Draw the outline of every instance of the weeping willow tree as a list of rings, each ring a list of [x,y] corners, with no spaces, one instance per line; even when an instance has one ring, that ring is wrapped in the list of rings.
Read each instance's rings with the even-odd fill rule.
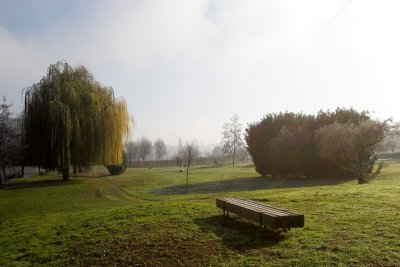
[[[130,135],[130,120],[125,99],[115,99],[112,88],[103,86],[95,80],[92,74],[84,66],[73,67],[64,61],[49,66],[46,76],[25,91],[25,102],[24,115],[25,137],[27,148],[27,165],[40,167],[50,170],[57,170],[63,174],[63,180],[68,180],[71,166],[75,172],[89,168],[93,164],[101,164],[110,165],[121,164],[123,160],[123,140]]]

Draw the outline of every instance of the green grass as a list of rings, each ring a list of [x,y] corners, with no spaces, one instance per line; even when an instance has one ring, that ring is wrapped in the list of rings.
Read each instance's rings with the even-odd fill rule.
[[[400,164],[394,163],[384,170],[381,176],[369,184],[358,186],[356,180],[283,178],[259,177],[252,166],[222,167],[218,168],[198,167],[191,170],[189,194],[185,194],[185,175],[174,168],[144,169],[130,169],[122,176],[103,176],[101,168],[90,175],[72,178],[70,182],[64,184],[56,174],[12,180],[0,191],[0,266],[191,266],[400,266]],[[234,216],[229,219],[221,217],[222,212],[215,207],[215,197],[241,196],[305,214],[305,227],[284,232],[260,229],[256,224]]]

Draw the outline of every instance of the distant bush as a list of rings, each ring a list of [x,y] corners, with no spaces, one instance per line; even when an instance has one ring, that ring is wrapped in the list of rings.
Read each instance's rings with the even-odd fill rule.
[[[126,168],[124,164],[119,164],[121,165],[110,165],[106,166],[111,175],[119,175],[125,172]]]
[[[366,112],[358,112],[352,109],[336,109],[335,112],[326,112],[320,111],[316,116],[288,112],[276,114],[267,114],[260,122],[251,124],[246,130],[246,140],[249,152],[253,159],[257,172],[262,175],[283,176],[307,176],[330,177],[334,176],[347,177],[351,176],[356,177],[360,183],[367,182],[371,177],[367,178],[374,173],[373,167],[376,160],[374,154],[376,149],[388,130],[388,122],[373,121]]]

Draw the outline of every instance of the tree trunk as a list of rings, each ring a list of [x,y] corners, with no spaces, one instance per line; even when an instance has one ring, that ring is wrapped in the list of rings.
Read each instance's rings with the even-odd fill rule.
[[[78,170],[77,164],[76,166],[74,163],[73,168],[73,173],[74,175],[77,174]]]
[[[62,169],[63,181],[69,181],[69,168],[64,168]]]
[[[236,145],[234,142],[233,149],[233,159],[232,163],[233,161],[233,166],[235,166],[235,159],[236,149]]]
[[[21,175],[22,179],[25,175],[24,174],[24,170],[25,166],[23,164],[21,167],[21,173],[22,177]]]
[[[5,166],[3,164],[2,168],[3,174],[3,178],[2,179],[3,183],[8,180],[7,179],[7,178],[5,170]]]
[[[186,193],[188,193],[188,179],[189,169],[189,165],[187,166],[186,177]]]

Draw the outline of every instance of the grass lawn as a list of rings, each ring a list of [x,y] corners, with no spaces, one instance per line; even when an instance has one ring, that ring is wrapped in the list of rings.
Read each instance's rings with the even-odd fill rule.
[[[185,193],[185,175],[175,168],[131,169],[119,176],[101,175],[107,171],[100,169],[88,175],[71,178],[70,182],[64,183],[57,174],[12,180],[0,191],[0,266],[216,266],[400,266],[400,164],[392,163],[377,179],[366,185],[358,185],[356,180],[284,178],[259,177],[252,166],[220,167],[195,167],[190,174],[189,194]],[[305,214],[305,227],[284,232],[276,232],[260,229],[256,224],[234,216],[229,219],[221,217],[222,212],[215,207],[215,197],[241,196]]]

